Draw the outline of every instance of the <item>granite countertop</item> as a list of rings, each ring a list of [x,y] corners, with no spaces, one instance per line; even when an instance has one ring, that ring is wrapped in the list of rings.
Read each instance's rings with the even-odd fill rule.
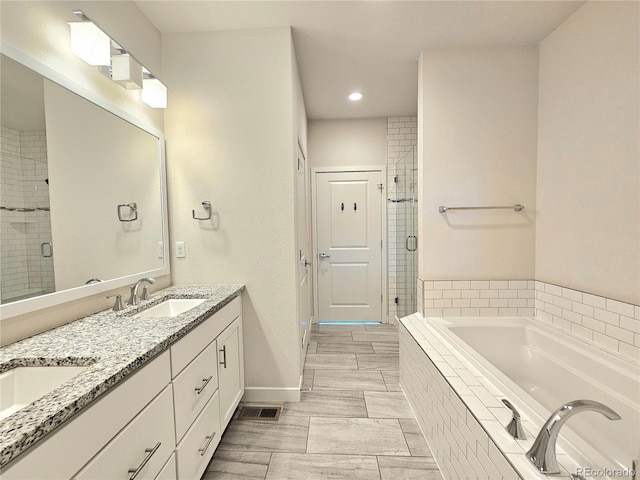
[[[0,373],[21,366],[86,366],[87,370],[68,381],[41,398],[0,421],[0,467],[4,466],[28,449],[106,392],[121,382],[227,304],[244,290],[244,285],[181,285],[167,288],[152,294],[149,299],[136,306],[129,306],[118,313],[110,309],[86,317],[11,344],[0,349]],[[205,302],[173,318],[131,318],[139,312],[170,298],[207,298]]]

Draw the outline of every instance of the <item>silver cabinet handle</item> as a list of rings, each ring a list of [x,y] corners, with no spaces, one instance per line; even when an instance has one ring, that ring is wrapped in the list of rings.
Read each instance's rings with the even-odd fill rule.
[[[159,442],[151,449],[145,449],[146,456],[140,465],[135,469],[129,469],[128,471],[131,475],[128,480],[134,480],[156,452],[159,448],[161,446],[161,442]]]
[[[207,377],[209,378],[203,379],[203,383],[199,388],[195,388],[197,395],[200,395],[205,388],[212,379],[212,376]]]
[[[216,432],[213,432],[213,434],[209,436],[205,437],[205,438],[207,441],[203,448],[200,448],[199,451],[201,456],[203,456],[210,445],[213,439],[214,437],[215,439]]]
[[[319,253],[318,255],[320,259],[326,259],[330,258],[330,255],[328,255],[324,253]]]
[[[223,353],[223,361],[218,363],[221,365],[226,369],[227,368],[226,349],[226,345],[224,345],[221,350],[218,350]]]

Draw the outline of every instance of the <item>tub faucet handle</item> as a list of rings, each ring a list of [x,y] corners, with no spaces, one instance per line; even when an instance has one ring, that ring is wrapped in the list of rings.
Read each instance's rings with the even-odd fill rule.
[[[510,410],[512,414],[512,418],[508,425],[505,427],[509,434],[511,434],[515,439],[524,440],[526,439],[526,435],[523,427],[522,427],[520,414],[510,401],[506,399],[502,399],[503,404]]]

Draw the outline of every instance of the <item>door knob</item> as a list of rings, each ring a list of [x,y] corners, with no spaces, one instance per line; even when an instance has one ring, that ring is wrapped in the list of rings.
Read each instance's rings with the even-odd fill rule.
[[[318,255],[320,259],[326,259],[330,258],[330,255],[328,255],[324,253],[319,253]]]

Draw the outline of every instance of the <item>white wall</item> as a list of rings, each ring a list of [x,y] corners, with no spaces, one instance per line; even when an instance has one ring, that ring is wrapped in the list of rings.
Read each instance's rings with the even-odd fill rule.
[[[639,27],[640,4],[636,2],[588,2],[540,44],[539,134],[537,183],[538,199],[536,279],[551,283],[640,305],[640,154],[639,137],[640,77]]]
[[[163,112],[149,108],[140,101],[138,92],[125,90],[73,55],[70,48],[68,21],[78,20],[71,10],[80,8],[157,75],[162,78],[161,63],[160,34],[132,1],[81,1],[77,2],[1,1],[0,6],[0,37],[3,41],[72,80],[81,87],[106,99],[116,106],[124,109],[150,126],[163,131]],[[112,306],[112,300],[105,300],[105,293],[8,319],[3,319],[0,328],[0,341],[3,345]],[[163,276],[154,286],[153,290],[170,285],[170,276]],[[118,293],[126,294],[128,289],[120,289]]]
[[[310,167],[377,166],[375,165],[386,166],[387,160],[387,118],[370,118],[368,119],[329,120],[310,120],[308,128],[309,161]]]
[[[419,276],[423,279],[532,279],[534,274],[537,101],[537,48],[423,51],[420,60],[418,135],[419,149],[419,231],[420,245]],[[438,213],[438,205],[460,206],[511,205],[519,202],[527,207],[522,213],[516,213],[512,210],[450,212],[446,216]]]
[[[293,101],[292,40],[289,27],[246,31],[177,34],[163,35],[163,67],[172,102],[165,115],[172,241],[186,241],[187,258],[173,260],[172,275],[176,283],[244,283],[247,287],[243,302],[245,373],[248,396],[299,395],[298,387],[300,378],[298,328],[296,317],[296,273],[294,207],[294,111],[298,110]],[[214,222],[199,222],[191,219],[191,209],[198,209],[202,200],[211,200],[215,217]]]

